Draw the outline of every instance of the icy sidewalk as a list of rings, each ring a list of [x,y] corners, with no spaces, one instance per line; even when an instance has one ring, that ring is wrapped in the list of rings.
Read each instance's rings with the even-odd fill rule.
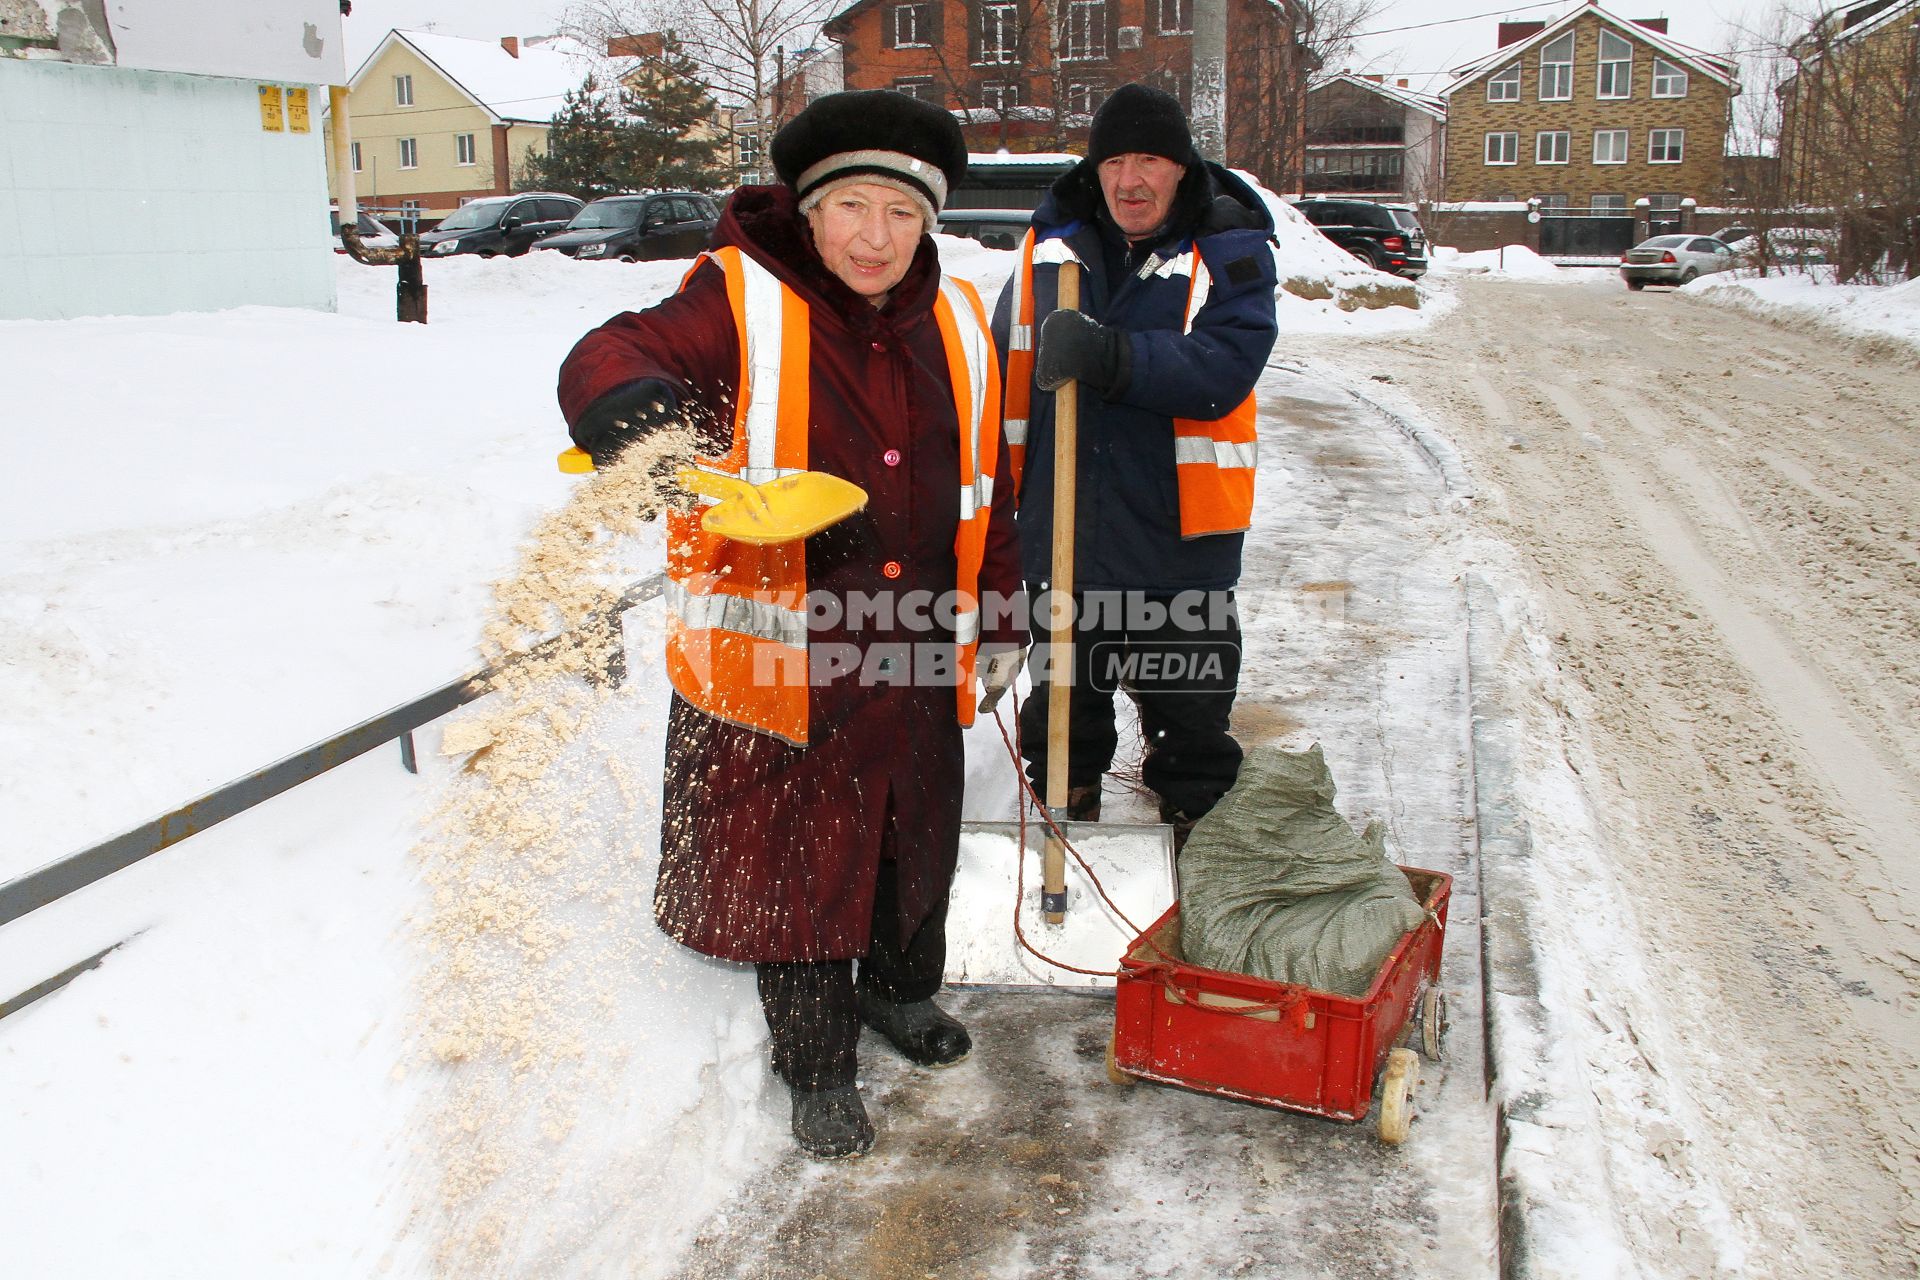
[[[1488,1276],[1494,1255],[1493,1119],[1484,1101],[1475,884],[1471,856],[1466,625],[1451,497],[1436,465],[1388,419],[1344,394],[1276,367],[1261,386],[1261,497],[1241,592],[1247,657],[1234,729],[1248,744],[1323,745],[1340,789],[1339,808],[1355,822],[1381,818],[1397,860],[1455,875],[1443,983],[1452,1014],[1443,1063],[1426,1065],[1412,1139],[1398,1150],[1379,1146],[1369,1125],[1349,1126],[1152,1085],[1114,1086],[1102,1066],[1113,1014],[1110,998],[1082,993],[970,991],[954,999],[976,1036],[973,1057],[948,1071],[913,1070],[871,1035],[862,1043],[863,1081],[880,1134],[874,1155],[856,1163],[821,1167],[789,1153],[710,1221],[671,1276],[695,1278],[815,1275],[1162,1277]],[[990,724],[974,732],[969,816],[1011,817],[1010,763]],[[1106,812],[1118,820],[1152,820],[1151,804],[1109,777]]]

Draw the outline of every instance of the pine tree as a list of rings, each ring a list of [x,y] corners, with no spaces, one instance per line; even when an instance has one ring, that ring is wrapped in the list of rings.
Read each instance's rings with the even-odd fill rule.
[[[602,88],[591,72],[577,90],[568,91],[549,128],[545,155],[529,150],[522,171],[522,189],[540,189],[567,193],[589,200],[626,189],[623,183],[622,141],[616,112],[619,96]]]
[[[670,46],[662,60],[653,64],[623,94],[630,134],[623,149],[631,167],[627,175],[635,188],[711,190],[724,176],[718,161],[719,137],[697,138],[689,135],[712,116],[715,104],[699,78],[699,67],[676,47]]]

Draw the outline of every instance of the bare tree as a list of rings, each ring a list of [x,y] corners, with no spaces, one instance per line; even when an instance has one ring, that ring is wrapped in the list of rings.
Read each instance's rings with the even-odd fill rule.
[[[671,38],[704,75],[707,88],[716,98],[752,108],[758,164],[766,170],[772,134],[778,123],[766,109],[784,50],[810,45],[820,24],[838,7],[838,0],[578,0],[563,23],[564,29],[593,48],[605,48],[609,39],[655,33]]]
[[[1802,7],[1768,33],[1749,32],[1771,68],[1774,110],[1761,123],[1771,126],[1778,157],[1778,204],[1829,208],[1838,234],[1837,274],[1842,281],[1869,278],[1882,269],[1911,278],[1920,276],[1920,6],[1910,0],[1894,0],[1880,5],[1857,4],[1824,13]]]
[[[1231,107],[1227,141],[1229,162],[1251,170],[1275,191],[1300,193],[1303,181],[1306,90],[1310,77],[1323,67],[1340,65],[1350,57],[1358,37],[1388,7],[1392,0],[1291,0],[1283,5],[1283,21],[1251,44],[1232,52],[1228,94]]]

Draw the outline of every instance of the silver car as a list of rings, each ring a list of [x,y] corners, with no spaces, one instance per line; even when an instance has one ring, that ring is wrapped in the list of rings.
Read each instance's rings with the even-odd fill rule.
[[[1714,237],[1676,234],[1655,236],[1630,249],[1620,260],[1620,273],[1629,290],[1640,290],[1648,284],[1685,285],[1700,276],[1726,270],[1736,265],[1735,256],[1726,243]]]

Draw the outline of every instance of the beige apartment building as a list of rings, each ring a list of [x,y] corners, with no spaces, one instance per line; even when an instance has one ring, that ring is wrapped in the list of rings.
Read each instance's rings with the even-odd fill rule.
[[[528,151],[545,153],[549,120],[562,108],[564,95],[583,81],[590,64],[578,55],[509,37],[496,42],[397,30],[390,32],[349,81],[350,151],[359,203],[385,209],[408,208],[429,221],[445,217],[468,199],[508,193]]]
[[[1537,198],[1548,208],[1631,210],[1645,197],[1653,210],[1677,210],[1689,199],[1700,205],[1717,205],[1725,198],[1724,150],[1732,97],[1739,91],[1732,62],[1679,44],[1666,36],[1664,18],[1629,22],[1591,2],[1555,22],[1502,22],[1496,51],[1454,72],[1458,77],[1445,91],[1447,126],[1444,191],[1447,201],[1513,201]]]

